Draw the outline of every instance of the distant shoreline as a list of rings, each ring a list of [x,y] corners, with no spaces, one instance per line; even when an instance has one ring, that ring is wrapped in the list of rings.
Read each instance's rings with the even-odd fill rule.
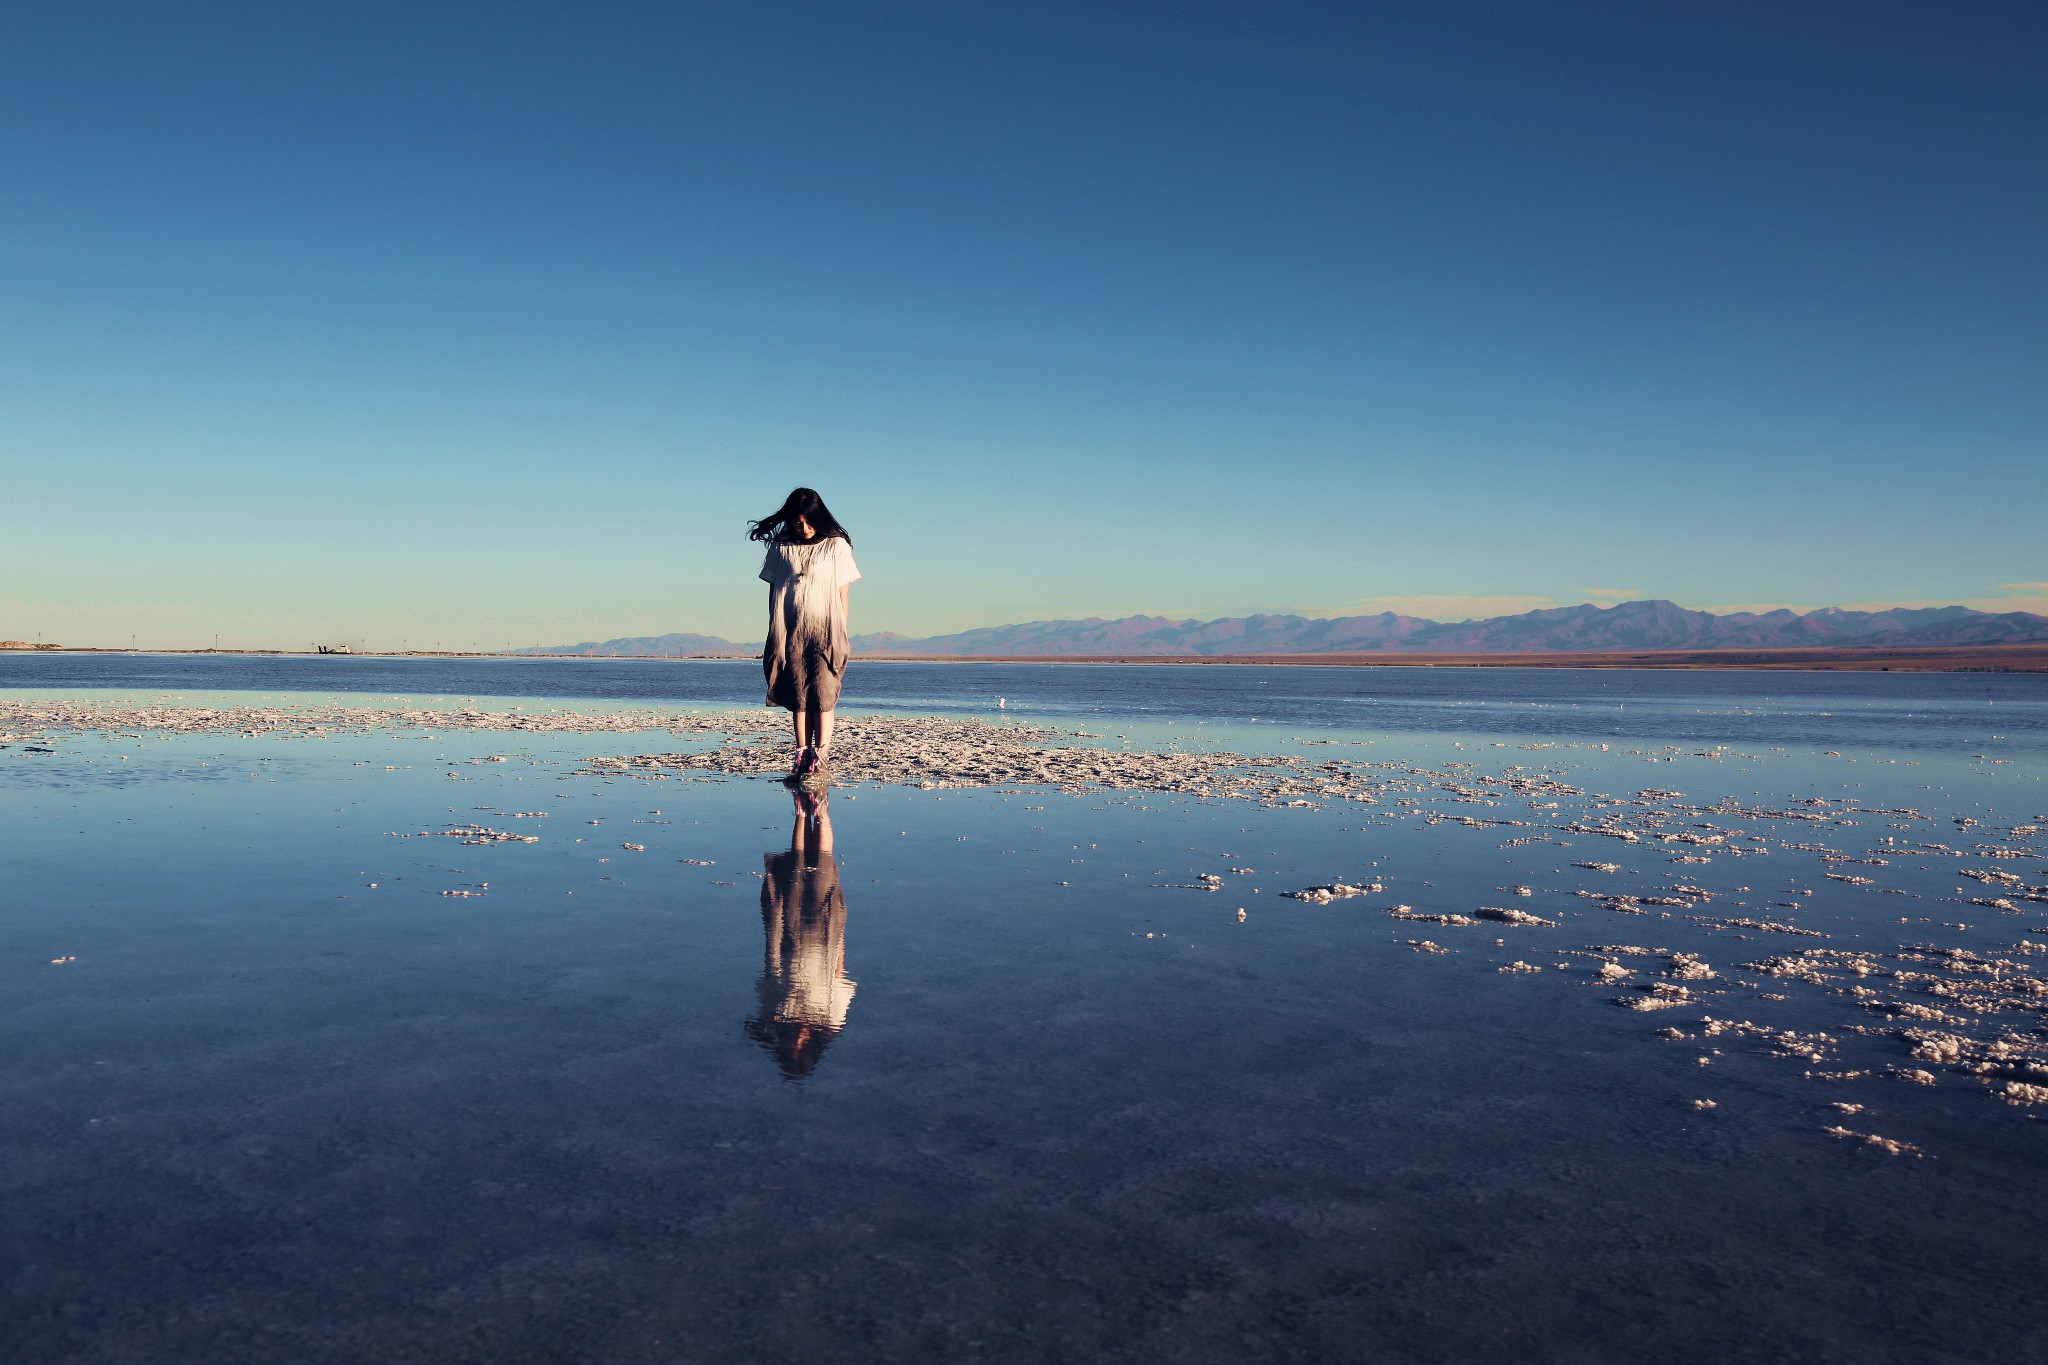
[[[857,654],[856,661],[937,664],[1031,664],[1277,666],[1428,668],[1666,669],[1740,671],[2048,672],[2048,643],[2019,645],[1849,649],[1655,650],[1469,654],[1375,653],[1195,655],[919,655]],[[570,659],[597,662],[749,662],[755,655],[603,655],[411,650],[322,655],[311,651],[207,649],[131,649],[45,646],[35,650],[0,652],[0,657],[25,656],[134,654],[326,659]]]
[[[1671,669],[1757,671],[2048,672],[2048,644],[2030,645],[1888,649],[1808,649],[1437,654],[1356,653],[1330,654],[1179,656],[1109,655],[1069,656],[934,656],[856,655],[856,660],[877,662],[1144,664],[1263,666],[1628,669]]]

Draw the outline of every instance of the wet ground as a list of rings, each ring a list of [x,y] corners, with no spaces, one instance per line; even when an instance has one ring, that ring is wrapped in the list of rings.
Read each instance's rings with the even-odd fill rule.
[[[599,763],[715,747],[669,734],[400,728],[359,733],[18,730],[0,755],[0,1135],[0,1348],[9,1360],[1298,1360],[1603,1360],[1671,1351],[1726,1360],[1989,1360],[2030,1351],[2048,1238],[2038,991],[2048,956],[2048,858],[2039,765],[1965,753],[1315,732],[1137,723],[1058,741],[1114,753],[1235,752],[1300,760],[1207,796],[1126,787],[840,785],[819,809],[740,769]]]

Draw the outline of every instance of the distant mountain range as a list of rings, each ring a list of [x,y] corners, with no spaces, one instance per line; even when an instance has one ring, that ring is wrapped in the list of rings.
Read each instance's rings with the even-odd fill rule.
[[[855,654],[930,657],[1200,656],[1344,653],[1517,653],[1800,648],[1883,648],[2048,643],[2048,617],[2024,612],[1990,613],[1960,606],[1866,612],[1835,608],[1715,615],[1656,599],[1602,607],[1590,604],[1451,623],[1393,614],[1327,618],[1263,614],[1203,621],[1148,616],[1031,622],[918,639],[887,632],[853,637]],[[525,650],[516,653],[627,657],[743,657],[757,655],[760,647],[697,634],[670,634]]]
[[[691,633],[670,633],[658,636],[630,637],[571,645],[546,646],[509,651],[514,654],[527,655],[610,657],[759,657],[760,645],[739,645],[720,637]]]

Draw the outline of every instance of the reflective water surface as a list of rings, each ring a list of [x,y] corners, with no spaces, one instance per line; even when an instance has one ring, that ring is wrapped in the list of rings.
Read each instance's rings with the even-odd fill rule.
[[[1991,1082],[1939,1068],[1937,1085],[1901,1079],[1921,1063],[1836,987],[1744,975],[1738,963],[1807,949],[2003,953],[2048,938],[2048,906],[1961,877],[1962,868],[2048,885],[2040,734],[2042,687],[1977,680],[1802,697],[1787,730],[1857,713],[1805,746],[1761,741],[1745,713],[1787,707],[1779,683],[1688,682],[1646,740],[1416,721],[1419,713],[1499,711],[1509,683],[1398,702],[1409,728],[1295,718],[1242,700],[1268,670],[1234,671],[1224,700],[1148,720],[1114,696],[1151,697],[1152,677],[1069,684],[1001,677],[1008,711],[1124,720],[1107,735],[1183,734],[1287,750],[1293,734],[1459,778],[1397,803],[1281,808],[1115,794],[859,786],[813,801],[772,782],[584,776],[590,756],[674,747],[666,735],[69,736],[0,750],[0,1355],[10,1361],[1603,1360],[1671,1353],[1711,1360],[1968,1361],[2027,1358],[2048,1258],[2047,1108],[2002,1101]],[[1698,1008],[1635,1013],[1576,950],[1620,943],[1666,953],[1618,960],[1649,986],[1684,952],[1709,962],[1724,993]],[[1644,791],[1799,816],[1677,815],[1634,842],[1582,832]],[[1429,913],[1524,905],[1552,927],[1391,920],[1395,901]],[[1540,675],[1521,709],[1591,715],[1593,686]],[[1514,766],[1585,793],[1509,799],[1479,780]],[[1824,1060],[1787,1053],[1782,1037],[1702,1033],[1702,1013],[1770,1026]],[[1314,905],[1282,892],[1372,878],[1386,893]],[[1681,904],[1620,914],[1577,894],[1606,886]],[[947,707],[985,702],[965,669]],[[1826,938],[1728,927],[1749,918]],[[1897,1140],[1895,1155],[1829,1128]]]
[[[1873,744],[1949,752],[1959,744],[2004,746],[2004,755],[2048,759],[2048,675],[2012,673],[1892,673],[1285,666],[902,663],[859,661],[844,704],[849,709],[992,715],[998,710],[1025,719],[1072,717],[1147,722],[1365,729],[1373,732],[1801,745]],[[760,668],[752,661],[679,661],[154,655],[0,655],[0,688],[55,693],[125,689],[146,696],[233,690],[275,695],[380,694],[423,702],[469,698],[545,698],[631,704],[760,705]]]

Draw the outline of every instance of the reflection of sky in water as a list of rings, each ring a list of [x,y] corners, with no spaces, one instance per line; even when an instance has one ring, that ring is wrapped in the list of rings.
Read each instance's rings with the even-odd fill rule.
[[[1952,856],[1894,857],[1878,890],[1828,880],[1818,855],[1790,850],[1674,865],[1675,847],[1590,837],[1502,848],[1532,828],[1426,825],[1381,807],[1282,811],[1145,796],[853,789],[832,796],[831,878],[777,783],[574,778],[589,755],[677,748],[670,736],[457,733],[316,739],[62,737],[50,756],[0,750],[0,1160],[37,1356],[118,1340],[140,1359],[209,1359],[221,1320],[273,1323],[276,1359],[445,1358],[471,1348],[622,1360],[804,1353],[1006,1358],[1223,1357],[1341,1357],[1368,1338],[1394,1356],[1460,1358],[1568,1339],[1609,1357],[1716,1339],[1735,1356],[2016,1357],[2047,1241],[2037,1121],[1963,1083],[1812,1082],[1805,1063],[1653,1036],[1677,1015],[1632,1015],[1549,950],[1620,941],[1698,952],[1718,969],[1812,941],[1741,937],[1683,917],[1616,916],[1569,894],[1591,884],[1648,894],[1682,879],[1715,890],[1714,913],[1794,920],[1852,946],[2004,944],[2048,920],[1965,905]],[[2039,763],[1976,764],[1960,733],[1893,745],[1830,736],[1784,753],[1735,737],[1558,743],[1542,731],[1385,732],[1124,717],[1114,727],[1071,705],[1093,733],[1384,761],[1550,769],[1590,795],[1561,799],[1558,822],[1587,813],[1594,794],[1644,790],[1915,806],[1939,820],[1742,827],[1851,852],[1889,837],[1970,847],[2044,811]],[[1819,990],[1713,1007],[1805,1031],[1839,1030],[1849,1006]],[[1560,927],[1439,929],[1385,918],[1394,900],[1428,911],[1526,906]],[[1867,1155],[1824,1137],[1837,1098],[1868,1106],[1846,1123],[1925,1146],[1931,1163]],[[1312,907],[1279,892],[1370,876],[1387,894]],[[471,823],[541,840],[472,846],[433,832]],[[1842,1065],[1889,1064],[1892,1043],[1845,1037]],[[1434,811],[1531,820],[1527,805],[1470,806],[1433,794]],[[646,1339],[591,1334],[628,1307]],[[2048,880],[2045,857],[1996,863]],[[1043,720],[1021,688],[1005,710]]]
[[[0,750],[0,760],[16,754],[15,760],[0,767],[0,784],[31,789],[70,790],[82,785],[115,786],[160,782],[187,784],[259,781],[274,782],[281,776],[325,770],[332,761],[299,748],[281,748],[275,741],[233,740],[207,735],[196,746],[189,740],[153,735],[111,743],[97,736],[83,742],[67,737],[53,746],[55,754],[34,754],[21,745]]]

